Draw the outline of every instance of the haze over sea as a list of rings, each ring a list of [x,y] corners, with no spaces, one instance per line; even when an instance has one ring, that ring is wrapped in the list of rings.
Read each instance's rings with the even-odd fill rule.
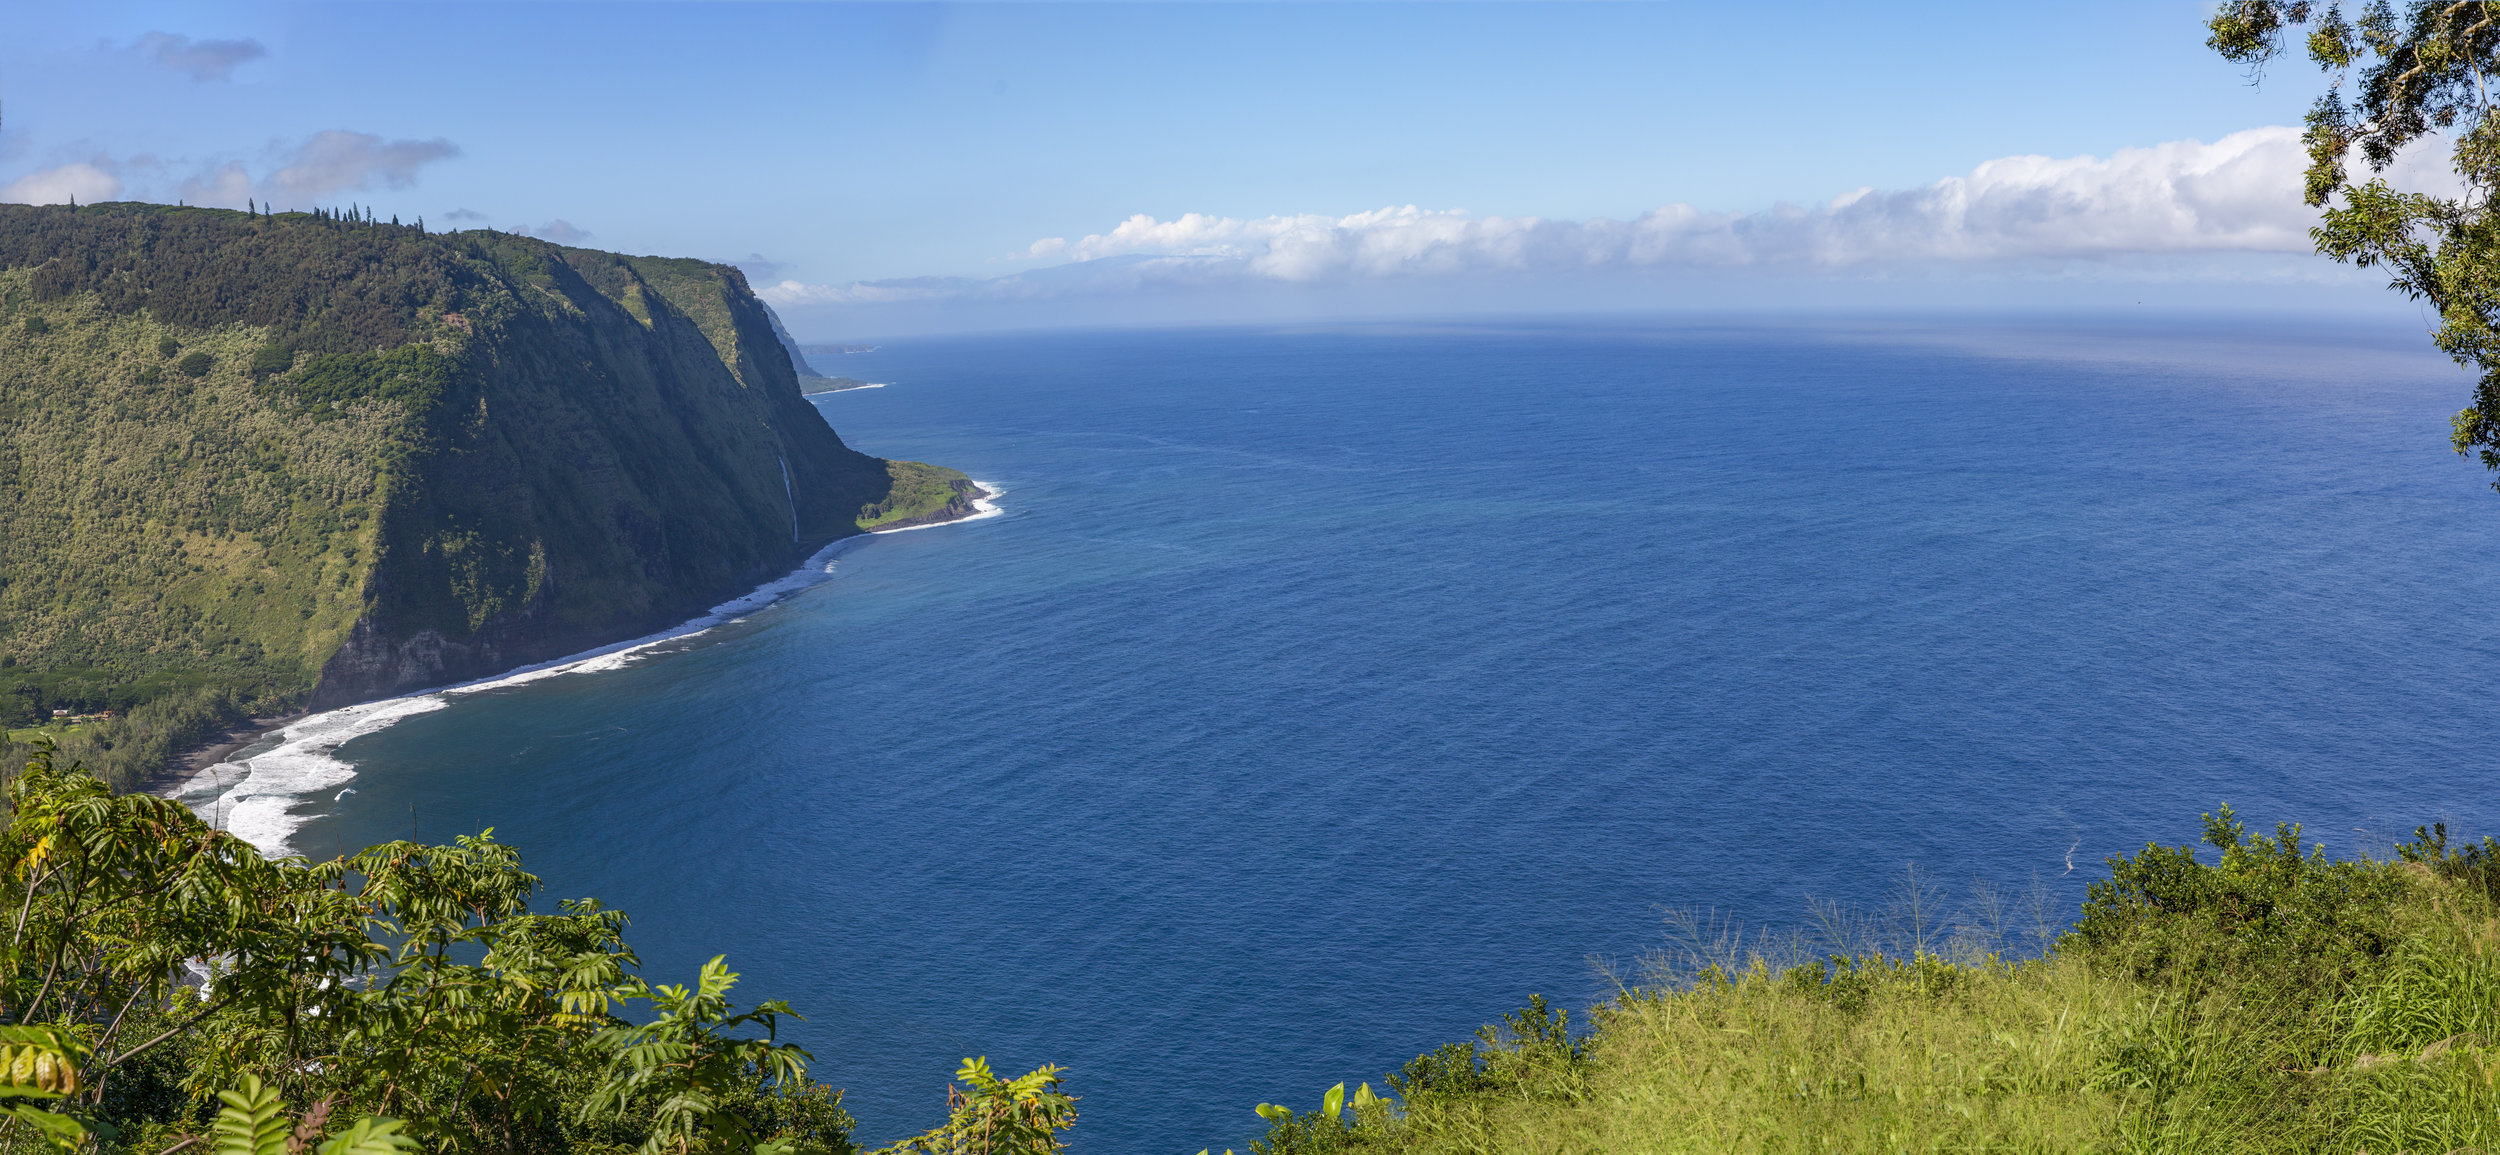
[[[1068,1065],[1088,1155],[1244,1148],[1260,1098],[1308,1107],[1334,1081],[1371,1079],[1541,993],[1583,1006],[1662,938],[1658,907],[1704,905],[1757,921],[1803,922],[1808,896],[1879,904],[1910,863],[1943,882],[2045,883],[2068,912],[2107,854],[2196,838],[2198,813],[2230,802],[2255,826],[2295,819],[2338,852],[2384,849],[2421,820],[2495,832],[2488,747],[2499,498],[2444,443],[2468,382],[2410,324],[2122,316],[2086,322],[1991,319],[1467,324],[1022,336],[901,342],[819,368],[894,386],[818,399],[855,447],[954,466],[1006,486],[1002,517],[851,546],[823,585],[618,667],[466,695],[344,746],[354,793],[322,796],[294,844],[308,852],[494,827],[562,897],[592,894],[630,911],[649,976],[682,983],[716,951],[746,976],[741,1001],[783,996],[809,1017],[795,1029],[877,1144],[936,1122],[957,1060]]]

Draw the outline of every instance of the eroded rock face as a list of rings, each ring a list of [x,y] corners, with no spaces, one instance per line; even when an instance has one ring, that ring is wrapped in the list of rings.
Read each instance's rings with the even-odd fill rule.
[[[308,708],[323,710],[388,696],[401,689],[455,683],[468,669],[489,672],[503,668],[499,649],[481,640],[467,643],[450,643],[438,632],[427,628],[405,638],[389,638],[369,620],[360,621],[323,670]]]

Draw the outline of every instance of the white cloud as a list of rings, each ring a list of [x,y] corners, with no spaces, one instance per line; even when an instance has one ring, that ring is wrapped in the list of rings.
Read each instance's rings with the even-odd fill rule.
[[[1925,186],[1893,190],[1860,189],[1822,204],[1739,214],[1671,203],[1631,219],[1553,220],[1395,206],[1342,216],[1304,214],[1243,218],[1188,214],[1168,221],[1137,214],[1104,233],[1036,241],[1019,258],[1067,263],[989,280],[927,278],[822,287],[789,280],[764,291],[779,304],[857,305],[956,297],[1003,300],[1113,292],[1180,284],[1343,283],[1485,274],[1567,275],[1632,269],[1881,275],[1912,268],[2075,271],[2078,266],[2125,264],[2144,257],[2239,253],[2308,254],[2316,213],[2299,199],[2307,159],[2297,128],[2274,126],[2241,131],[2211,143],[2180,141],[2093,157],[2007,156]],[[2427,191],[2454,190],[2439,141],[2401,159],[2394,183]]]
[[[81,202],[127,197],[240,209],[255,201],[267,209],[312,209],[339,194],[381,188],[401,189],[414,185],[425,165],[460,155],[458,147],[447,140],[388,140],[375,134],[329,129],[287,146],[274,141],[263,159],[262,176],[243,161],[224,159],[196,161],[145,155],[117,157],[94,155],[85,160],[31,173],[0,187],[0,199],[56,204],[74,194]]]
[[[447,140],[387,140],[375,134],[330,129],[316,134],[295,149],[290,161],[270,174],[266,186],[292,203],[307,203],[343,192],[372,188],[376,184],[390,188],[410,187],[424,165],[459,155],[459,149]]]
[[[327,129],[290,146],[273,143],[265,157],[263,174],[255,177],[252,166],[237,160],[211,161],[182,175],[186,162],[148,157],[129,158],[123,161],[99,160],[98,164],[134,177],[153,195],[197,205],[240,209],[254,201],[264,208],[310,209],[339,194],[381,188],[401,189],[415,185],[423,166],[461,154],[457,146],[446,140],[388,140],[375,134]]]
[[[239,65],[268,55],[268,49],[256,40],[196,40],[184,35],[155,31],[142,36],[133,46],[134,50],[149,58],[158,65],[185,76],[196,82],[227,81]]]
[[[183,203],[224,207],[242,207],[259,192],[243,165],[229,162],[211,170],[202,172],[183,180],[178,188],[178,197]]]
[[[892,303],[942,299],[977,292],[982,286],[1021,281],[1022,277],[1000,278],[992,281],[947,277],[923,277],[852,283],[846,286],[809,284],[794,280],[787,280],[755,289],[757,295],[772,304],[794,306]]]
[[[1190,214],[1170,221],[1134,216],[1105,234],[1037,241],[1027,255],[1088,260],[1123,254],[1210,257],[1234,263],[1248,276],[1289,281],[1445,273],[1479,269],[1562,270],[1611,266],[1788,267],[1834,269],[1903,262],[2049,260],[2149,253],[2306,250],[2314,213],[2299,201],[2300,173],[2307,161],[2296,128],[2270,127],[2238,132],[2211,144],[2186,141],[2120,151],[2107,158],[2018,156],[1985,162],[1968,174],[1905,190],[1861,189],[1815,207],[1784,206],[1758,213],[1715,212],[1673,203],[1629,220],[1554,221],[1533,217],[1483,217],[1404,206],[1339,217],[1311,214],[1245,219]]]
[[[97,165],[86,163],[71,163],[31,173],[0,187],[0,202],[34,204],[57,204],[75,200],[82,203],[93,203],[115,199],[120,195],[123,186],[119,178]]]

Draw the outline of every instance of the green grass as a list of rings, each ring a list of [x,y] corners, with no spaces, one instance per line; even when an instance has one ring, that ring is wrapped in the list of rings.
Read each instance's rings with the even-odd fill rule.
[[[1512,1044],[1488,1046],[1482,1087],[1413,1086],[1403,1117],[1366,1127],[1361,1146],[1410,1151],[1592,1151],[1721,1152],[1955,1150],[2075,1151],[2113,1138],[2122,1095],[2095,1080],[2094,1043],[2127,1017],[2134,992],[2064,960],[1956,966],[1929,958],[1906,963],[1868,960],[1834,984],[1818,974],[1758,967],[1681,990],[1630,993],[1598,1012],[1598,1030],[1580,1055]]]
[[[57,742],[84,731],[91,723],[53,724],[13,729],[0,728],[0,743],[31,744],[39,739],[48,737]]]
[[[919,462],[886,461],[891,488],[881,500],[862,507],[857,522],[859,530],[870,530],[916,524],[953,512],[959,514],[968,511],[974,483],[960,471]]]
[[[1826,917],[1822,932],[1738,945],[1725,936],[1655,959],[1645,980],[1594,1011],[1583,1035],[1540,1005],[1390,1075],[1391,1104],[1334,1116],[1307,1110],[1277,1119],[1259,1149],[1279,1155],[1347,1151],[1432,1153],[1543,1152],[2449,1152],[2500,1148],[2500,845],[2453,849],[2430,831],[2389,861],[2338,861],[2299,845],[2297,827],[2249,836],[2225,812],[2210,824],[2204,862],[2182,846],[2115,860],[2075,927],[2039,958],[2007,959],[2002,922],[1953,934],[1882,934]]]

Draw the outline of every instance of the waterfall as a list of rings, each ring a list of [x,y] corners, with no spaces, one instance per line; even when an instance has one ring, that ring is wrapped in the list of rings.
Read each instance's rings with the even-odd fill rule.
[[[795,497],[790,475],[785,458],[777,454],[777,460],[780,464],[785,486],[785,494],[790,506],[792,526],[792,539],[794,543],[801,540],[798,518],[795,503]]]

